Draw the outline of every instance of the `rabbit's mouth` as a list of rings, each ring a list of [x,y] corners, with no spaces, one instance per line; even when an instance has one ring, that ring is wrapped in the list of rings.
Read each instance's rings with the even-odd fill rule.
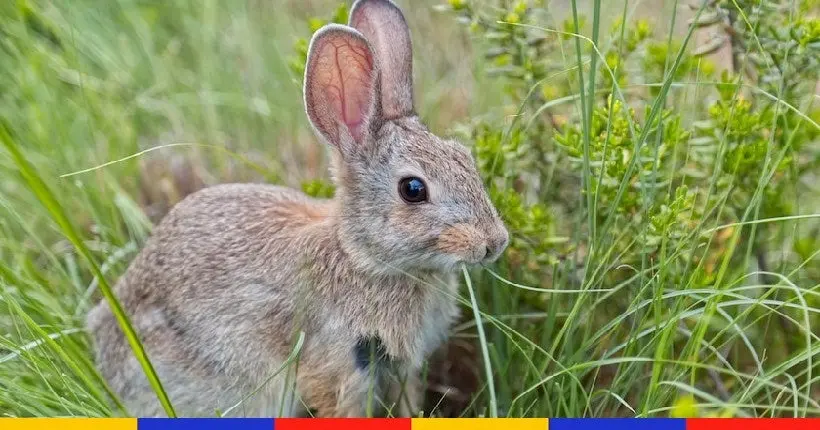
[[[484,233],[474,226],[469,224],[457,224],[444,230],[438,238],[437,245],[438,250],[444,254],[454,257],[457,263],[464,263],[472,265],[483,264],[489,264],[495,261],[507,246],[508,240],[507,232],[503,227],[497,228],[495,233],[491,234]]]

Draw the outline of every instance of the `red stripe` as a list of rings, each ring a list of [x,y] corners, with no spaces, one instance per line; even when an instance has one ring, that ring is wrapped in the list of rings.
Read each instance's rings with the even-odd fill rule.
[[[274,420],[274,430],[411,430],[411,419],[407,418],[395,418],[386,419],[382,418],[362,419],[356,419],[352,418],[348,419],[312,418],[282,418]]]
[[[816,430],[820,429],[820,418],[733,418],[729,419],[725,418],[697,418],[695,419],[687,419],[686,430]]]

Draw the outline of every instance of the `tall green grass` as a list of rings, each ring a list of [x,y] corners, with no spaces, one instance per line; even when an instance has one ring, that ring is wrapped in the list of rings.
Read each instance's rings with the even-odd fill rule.
[[[820,295],[817,230],[818,189],[810,184],[794,197],[797,216],[767,217],[759,211],[767,184],[782,172],[787,151],[766,153],[751,203],[733,224],[722,221],[732,195],[719,184],[718,164],[707,182],[715,201],[681,238],[664,242],[656,255],[641,247],[652,227],[648,207],[626,219],[601,201],[591,147],[598,83],[615,73],[600,53],[617,40],[607,37],[608,16],[631,17],[639,2],[572,1],[533,28],[537,31],[567,36],[561,46],[564,73],[551,76],[544,85],[571,78],[578,92],[549,102],[535,110],[511,103],[504,79],[489,78],[480,40],[473,45],[449,16],[434,12],[431,2],[402,2],[414,33],[418,110],[437,133],[457,132],[469,118],[496,118],[505,130],[535,121],[541,112],[562,109],[580,118],[583,144],[581,187],[554,180],[569,190],[584,189],[574,210],[557,211],[547,242],[573,245],[569,251],[529,269],[541,282],[531,282],[509,264],[465,273],[461,300],[468,312],[454,333],[454,344],[467,345],[461,359],[480,382],[474,392],[456,376],[437,375],[428,391],[426,415],[503,416],[655,416],[706,414],[745,416],[820,416]],[[299,187],[305,180],[326,177],[323,149],[313,138],[301,108],[300,77],[294,70],[294,41],[308,36],[307,18],[332,13],[335,2],[189,1],[148,2],[139,0],[38,2],[24,0],[0,4],[0,322],[0,416],[105,416],[126,414],[95,370],[83,324],[85,314],[125,270],[162,212],[195,182],[268,181]],[[642,121],[650,124],[674,98],[681,114],[691,120],[706,81],[681,81],[674,72],[681,67],[686,45],[667,55],[662,79],[642,87],[660,91]],[[746,234],[771,236],[772,268],[758,267]],[[776,102],[777,110],[802,112],[803,127],[818,130],[811,97],[802,106]],[[627,125],[638,147],[658,148],[659,134],[632,122]],[[708,246],[724,249],[718,262],[690,258],[684,268],[679,257],[696,254],[705,235]],[[659,173],[657,150],[649,161],[633,157],[629,166],[649,178]],[[670,31],[662,37],[686,39],[690,33],[675,34],[676,7],[656,19]],[[613,97],[625,102],[633,89],[611,79]],[[617,186],[616,202],[632,185],[625,179]],[[641,190],[642,195],[667,192],[665,185]],[[513,240],[528,241],[528,232],[512,230]],[[805,144],[802,157],[817,157],[817,150]],[[799,124],[772,126],[796,134]],[[592,15],[591,28],[583,28],[581,14]],[[572,28],[563,28],[558,15],[569,18]],[[729,146],[725,137],[716,147],[720,154]],[[808,246],[807,259],[792,250]],[[713,275],[713,282],[700,283],[706,271]],[[698,150],[689,140],[685,154]],[[153,381],[159,396],[162,381]],[[150,356],[143,366],[150,375]]]

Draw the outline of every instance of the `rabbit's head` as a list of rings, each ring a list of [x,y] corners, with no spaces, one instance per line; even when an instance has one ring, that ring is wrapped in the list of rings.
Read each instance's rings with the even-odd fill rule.
[[[351,10],[349,26],[329,24],[313,36],[306,65],[304,94],[307,114],[318,135],[334,149],[333,171],[338,188],[336,197],[339,207],[338,233],[346,252],[373,269],[389,272],[419,269],[449,270],[461,263],[487,263],[496,259],[508,244],[508,233],[486,192],[469,151],[457,142],[436,137],[421,123],[414,110],[412,76],[412,53],[409,30],[400,9],[389,0],[358,0]]]

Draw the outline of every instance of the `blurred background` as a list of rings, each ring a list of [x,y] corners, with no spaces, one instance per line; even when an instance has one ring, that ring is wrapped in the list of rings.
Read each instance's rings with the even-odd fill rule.
[[[434,133],[458,138],[473,150],[489,191],[511,229],[512,245],[497,266],[470,274],[482,318],[477,322],[464,289],[464,317],[450,343],[429,362],[424,416],[820,416],[820,224],[818,218],[820,29],[818,0],[747,0],[695,2],[662,0],[400,0],[413,34],[417,110]],[[0,5],[0,416],[122,415],[94,368],[82,319],[100,296],[95,266],[112,286],[170,206],[197,189],[221,182],[248,181],[284,184],[324,198],[334,194],[327,173],[327,151],[314,137],[303,112],[301,86],[307,44],[312,32],[329,21],[346,23],[349,0],[111,0],[16,0]],[[477,337],[478,323],[488,331],[486,341]]]

